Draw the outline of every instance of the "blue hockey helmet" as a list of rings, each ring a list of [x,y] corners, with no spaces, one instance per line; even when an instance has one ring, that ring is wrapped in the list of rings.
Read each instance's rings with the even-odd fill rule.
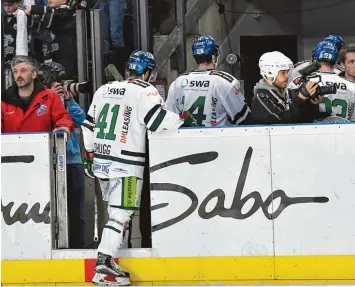
[[[324,40],[327,41],[332,42],[338,50],[339,51],[344,48],[345,44],[344,40],[338,35],[334,34],[335,35],[330,35],[325,38]]]
[[[329,41],[323,41],[319,43],[318,43],[313,51],[313,55],[312,56],[314,61],[324,62],[328,62],[334,65],[338,61],[339,51],[333,43]]]
[[[145,73],[148,70],[154,71],[156,67],[156,63],[154,57],[151,53],[142,51],[134,51],[130,56],[128,62],[128,69],[131,70],[135,71],[136,74],[141,75]]]
[[[218,56],[218,51],[219,47],[216,42],[211,36],[207,35],[203,36],[199,36],[195,38],[192,45],[192,49],[193,55],[194,57],[203,55],[206,56]]]

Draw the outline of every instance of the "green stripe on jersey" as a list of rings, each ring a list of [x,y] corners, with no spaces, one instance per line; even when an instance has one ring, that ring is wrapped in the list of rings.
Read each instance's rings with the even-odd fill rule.
[[[94,156],[95,157],[99,159],[104,159],[109,160],[126,164],[133,165],[141,166],[145,166],[145,163],[142,161],[137,161],[124,159],[117,157],[107,155],[103,155],[95,153]]]
[[[104,228],[110,229],[118,233],[120,233],[122,232],[118,229],[108,225],[105,225]]]
[[[164,119],[164,118],[167,113],[167,111],[163,109],[161,109],[161,110],[152,124],[149,129],[149,130],[154,132],[155,131],[157,130]]]

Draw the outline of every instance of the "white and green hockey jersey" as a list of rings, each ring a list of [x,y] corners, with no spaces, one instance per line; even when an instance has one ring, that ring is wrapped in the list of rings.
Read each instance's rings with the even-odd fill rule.
[[[170,86],[166,103],[167,109],[177,113],[188,111],[193,115],[198,125],[208,127],[240,124],[248,117],[250,110],[240,89],[240,82],[234,77],[227,73],[215,70],[204,70],[202,71],[195,71],[179,76]]]
[[[142,179],[145,162],[145,137],[147,129],[154,132],[165,130],[177,130],[183,123],[178,114],[168,111],[164,107],[164,101],[155,87],[148,83],[141,80],[136,79],[122,82],[114,82],[100,87],[95,93],[85,121],[82,125],[83,136],[85,149],[89,152],[94,152],[94,156],[93,169],[94,175],[100,178],[112,178],[136,176]]]
[[[302,69],[312,64],[312,62],[308,60],[309,61],[305,61],[296,63],[294,68],[290,71],[289,76],[288,88],[293,89],[297,89],[299,86],[298,80],[301,76],[299,72]],[[343,69],[340,65],[335,65],[333,71],[334,73],[338,75],[345,70]]]
[[[335,73],[327,72],[318,72],[314,73],[320,78],[313,78],[312,81],[317,81],[320,86],[327,85],[335,85],[337,88],[337,94],[324,95],[324,100],[319,104],[319,108],[320,112],[326,112],[334,116],[338,116],[346,119],[350,121],[355,122],[355,82],[347,79],[340,76]]]

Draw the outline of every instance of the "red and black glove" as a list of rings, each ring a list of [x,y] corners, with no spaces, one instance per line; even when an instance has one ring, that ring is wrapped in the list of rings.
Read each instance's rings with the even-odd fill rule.
[[[199,126],[196,121],[192,114],[190,112],[186,111],[181,113],[179,114],[181,115],[179,115],[182,120],[184,120],[184,125],[187,126],[193,127],[197,127]]]

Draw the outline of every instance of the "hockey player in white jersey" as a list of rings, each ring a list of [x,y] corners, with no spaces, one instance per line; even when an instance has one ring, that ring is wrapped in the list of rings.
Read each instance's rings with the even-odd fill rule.
[[[333,34],[335,35],[329,35],[316,45],[312,52],[312,58],[309,60],[302,61],[295,64],[293,69],[291,70],[291,74],[289,78],[289,84],[288,88],[295,88],[295,87],[292,82],[297,78],[300,77],[299,71],[309,65],[314,61],[314,58],[315,52],[319,45],[320,45],[325,41],[332,43],[336,48],[339,52],[344,48],[345,44],[345,43],[342,38],[338,35]],[[333,70],[336,74],[339,74],[344,71],[344,69],[340,63],[334,65]]]
[[[317,82],[319,86],[330,85],[335,85],[337,89],[336,94],[325,95],[323,100],[319,105],[319,111],[327,116],[338,116],[351,121],[355,121],[355,112],[354,108],[355,100],[355,83],[345,78],[338,75],[334,72],[334,66],[338,59],[339,53],[338,49],[328,41],[323,41],[322,44],[317,47],[314,54],[314,60],[317,61],[321,64],[319,71],[310,76],[310,80]]]
[[[98,256],[95,268],[95,275],[92,281],[95,285],[116,286],[126,286],[130,284],[129,273],[125,272],[113,259],[117,256],[118,249],[123,240],[126,229],[134,213],[139,208],[143,179],[143,173],[145,157],[145,137],[147,129],[154,132],[165,130],[176,130],[183,124],[183,120],[178,114],[165,110],[162,98],[156,88],[148,83],[156,66],[153,55],[147,52],[137,51],[130,56],[128,66],[129,80],[104,85],[98,89],[94,95],[87,117],[82,126],[85,150],[88,158],[92,160],[92,172],[99,180],[104,200],[108,202],[108,212],[109,218],[103,230],[101,242],[98,248]]]
[[[313,63],[316,59],[316,54],[318,54],[319,56],[320,51],[324,51],[326,53],[323,49],[331,49],[331,52],[337,54],[332,56],[334,57],[338,57],[339,53],[339,52],[334,43],[329,41],[324,40],[320,42],[316,45],[316,46],[312,52],[312,61],[307,61],[301,62],[296,64],[296,68],[294,68],[291,72],[291,81],[289,81],[288,88],[293,89],[297,89],[299,85],[299,81],[298,80],[301,76],[300,72],[299,71]],[[321,63],[321,67],[320,71],[323,71],[335,73],[334,71],[335,65],[334,61],[328,59],[327,61],[323,61],[323,63]],[[329,58],[332,55],[328,55]]]
[[[231,75],[225,72],[215,70],[218,59],[218,46],[215,41],[210,35],[197,37],[193,42],[192,49],[194,59],[198,66],[196,70],[179,76],[171,85],[169,89],[167,101],[167,109],[177,113],[184,111],[189,111],[193,116],[199,126],[209,127],[250,123],[250,110],[240,89],[240,84],[238,80]]]

